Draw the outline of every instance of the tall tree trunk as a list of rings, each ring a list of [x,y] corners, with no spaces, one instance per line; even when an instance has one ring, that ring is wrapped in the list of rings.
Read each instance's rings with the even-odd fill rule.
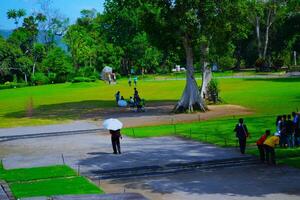
[[[35,74],[36,62],[35,60],[33,65],[32,72],[33,77]]]
[[[207,110],[207,106],[206,106],[204,101],[201,96],[199,90],[197,83],[194,77],[193,58],[193,52],[191,44],[187,35],[183,39],[183,44],[185,49],[186,55],[186,85],[184,91],[180,100],[174,108],[175,112],[187,112],[185,111],[192,112],[197,110],[201,111],[205,111]]]
[[[257,45],[259,58],[263,57],[262,56],[261,47],[261,43],[260,28],[260,19],[257,15],[256,20],[256,29],[257,41]]]
[[[24,74],[24,79],[26,84],[28,84],[27,76],[25,72]]]
[[[272,10],[270,9],[268,13],[266,28],[265,39],[265,40],[263,55],[264,60],[266,57],[268,47],[269,39],[269,31],[272,24],[271,20]]]
[[[207,57],[209,49],[207,45],[206,44],[202,44],[204,45],[201,45],[201,52],[202,70],[202,81],[201,92],[200,94],[202,98],[208,97],[207,96],[207,87],[212,78],[212,75],[211,68],[208,66]]]

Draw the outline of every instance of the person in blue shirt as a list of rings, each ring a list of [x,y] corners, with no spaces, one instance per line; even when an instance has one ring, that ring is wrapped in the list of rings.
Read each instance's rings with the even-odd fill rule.
[[[137,81],[138,79],[136,75],[133,80],[134,82],[135,87],[137,85]]]

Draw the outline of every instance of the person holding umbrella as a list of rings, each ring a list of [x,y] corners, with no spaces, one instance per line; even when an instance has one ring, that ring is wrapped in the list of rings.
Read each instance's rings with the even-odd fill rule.
[[[108,119],[103,122],[103,127],[110,131],[111,137],[111,139],[113,151],[114,154],[121,154],[120,139],[121,138],[122,140],[122,137],[120,131],[120,130],[123,126],[122,122],[121,122],[117,119],[116,119],[110,118],[112,119]]]

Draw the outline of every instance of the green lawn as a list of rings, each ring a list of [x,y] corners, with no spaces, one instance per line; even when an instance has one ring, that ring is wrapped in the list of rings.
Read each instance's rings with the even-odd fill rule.
[[[122,132],[123,134],[134,137],[145,137],[166,136],[171,135],[184,137],[199,141],[203,141],[209,143],[216,144],[220,146],[236,146],[237,142],[235,135],[233,131],[234,127],[237,122],[237,118],[231,118],[219,119],[199,122],[178,124],[174,125],[168,125],[152,126],[132,128],[123,129]],[[274,120],[274,116],[254,116],[250,117],[246,117],[245,122],[247,126],[250,133],[250,137],[248,140],[249,145],[254,145],[257,138],[264,133],[267,128],[274,132],[275,132]]]
[[[83,119],[90,113],[95,113],[102,108],[115,106],[114,95],[117,90],[120,90],[122,95],[126,98],[133,95],[133,88],[128,87],[126,79],[122,79],[115,85],[107,85],[100,81],[93,83],[78,83],[74,84],[70,83],[21,88],[2,90],[0,92],[0,127],[8,127],[62,123],[70,120]],[[276,79],[243,79],[221,78],[219,80],[221,88],[221,97],[225,103],[241,105],[249,108],[255,111],[257,115],[272,115],[282,113],[289,113],[294,110],[299,106],[300,98],[300,78]],[[141,96],[147,100],[147,102],[166,101],[176,102],[180,98],[185,84],[185,80],[162,81],[138,80],[138,89]],[[29,104],[31,97],[33,100],[33,117],[27,118]]]
[[[74,177],[70,178],[58,178],[54,179],[44,180],[29,182],[24,182],[10,183],[10,187],[13,193],[16,198],[21,198],[37,196],[47,196],[56,195],[79,194],[97,194],[104,193],[95,185],[94,185],[84,177]]]
[[[29,168],[19,169],[5,170],[0,163],[0,179],[4,180],[8,183],[11,190],[13,194],[16,198],[20,198],[40,196],[62,195],[67,194],[100,194],[104,193],[102,190],[85,178],[77,175],[75,171],[67,166],[53,166],[45,167]]]

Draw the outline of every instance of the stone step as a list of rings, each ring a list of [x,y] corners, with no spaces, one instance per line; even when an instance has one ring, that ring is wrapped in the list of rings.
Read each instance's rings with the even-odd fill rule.
[[[30,134],[20,135],[14,135],[4,136],[0,136],[0,142],[13,140],[24,139],[37,138],[48,137],[59,136],[72,135],[89,134],[96,133],[100,131],[102,131],[105,129],[89,129],[87,130],[66,131],[57,132],[41,133]]]
[[[133,168],[129,168],[112,170],[97,170],[91,171],[91,174],[85,174],[93,179],[115,179],[132,177],[143,176],[147,176],[167,174],[173,174],[175,173],[196,170],[204,170],[202,171],[213,169],[229,167],[247,166],[252,165],[256,165],[260,163],[256,157],[249,157],[218,160],[208,161],[193,162],[187,163],[179,163],[169,164],[162,166],[146,166]]]

